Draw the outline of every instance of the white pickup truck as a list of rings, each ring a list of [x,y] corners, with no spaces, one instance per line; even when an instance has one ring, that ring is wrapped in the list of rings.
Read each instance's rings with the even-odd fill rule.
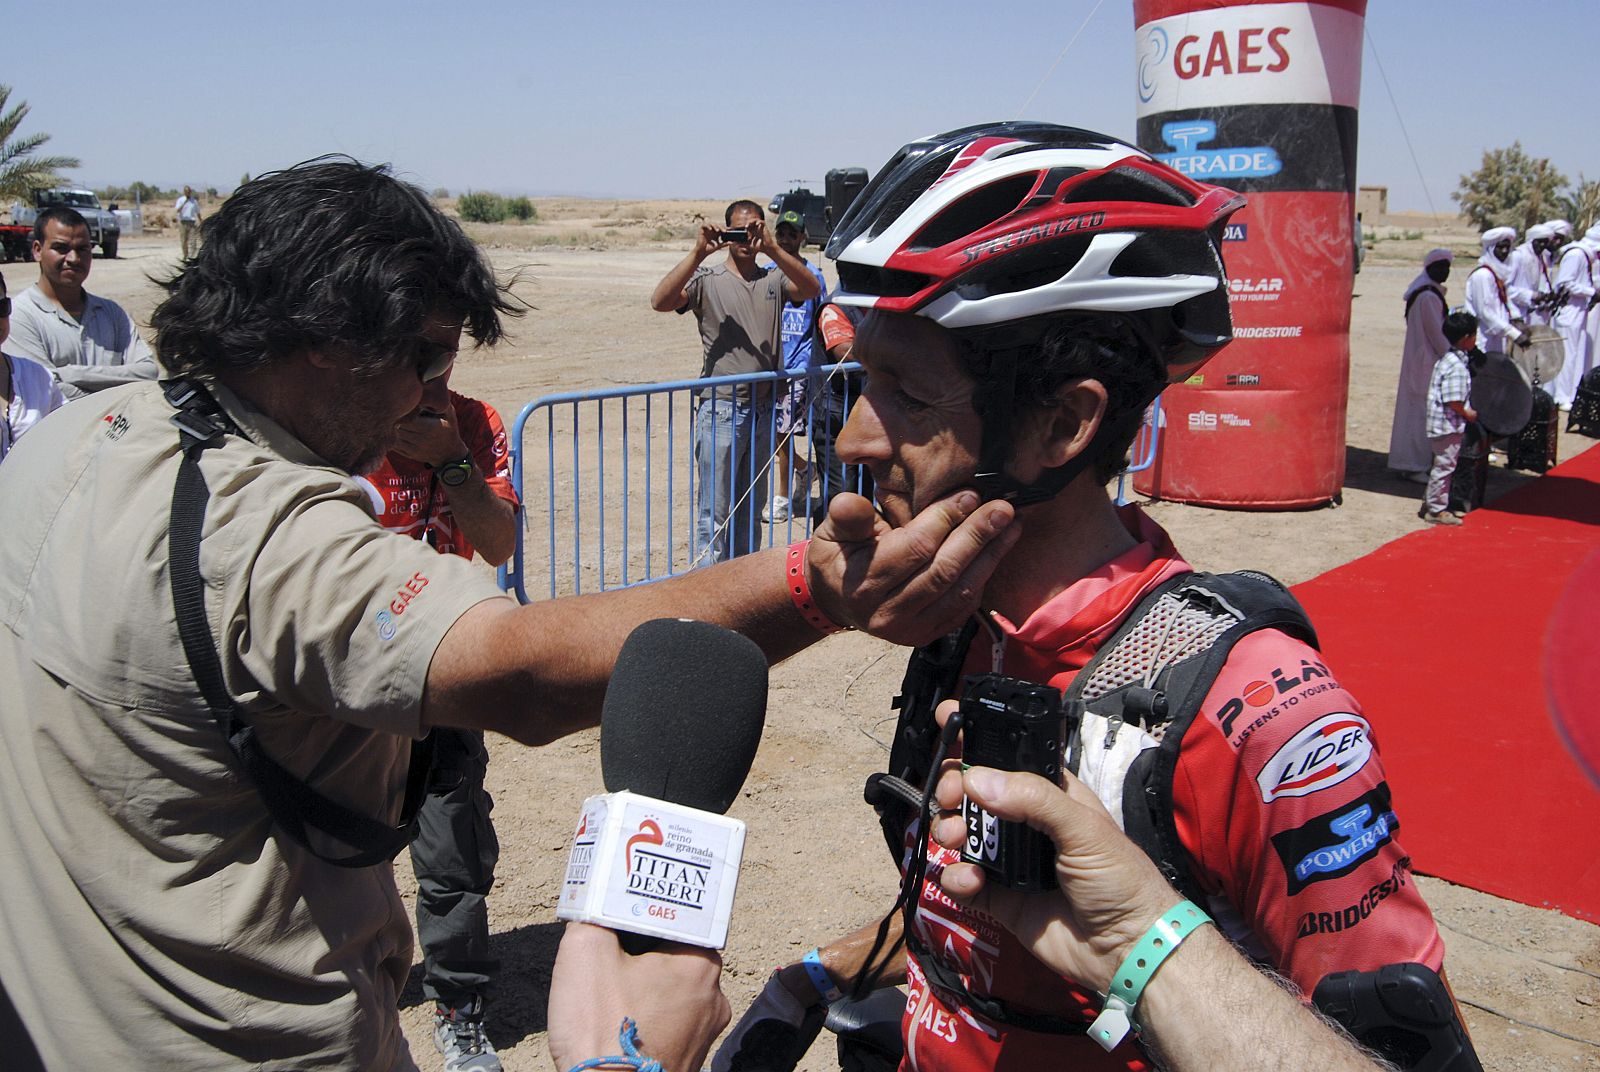
[[[80,213],[87,222],[92,243],[100,248],[102,256],[115,259],[121,234],[120,226],[115,215],[101,205],[94,191],[68,188],[53,188],[33,190],[34,205],[29,207],[18,204],[12,207],[13,223],[32,226],[40,209],[59,206],[70,208]]]

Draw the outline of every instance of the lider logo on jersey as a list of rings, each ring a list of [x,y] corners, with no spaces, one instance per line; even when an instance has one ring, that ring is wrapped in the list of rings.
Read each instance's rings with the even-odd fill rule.
[[[1175,150],[1169,153],[1155,154],[1157,158],[1183,174],[1209,181],[1242,178],[1263,178],[1278,174],[1283,166],[1277,150],[1270,146],[1259,146],[1201,149],[1201,145],[1216,138],[1218,125],[1212,120],[1193,119],[1164,123],[1161,129],[1162,139]]]
[[[1272,842],[1285,870],[1288,895],[1293,896],[1315,882],[1348,874],[1392,840],[1400,825],[1391,807],[1390,792],[1386,782],[1337,809],[1318,816],[1302,826],[1272,835]]]
[[[1323,716],[1302,729],[1280,747],[1256,776],[1262,802],[1270,803],[1278,798],[1305,796],[1338,784],[1356,774],[1366,765],[1372,754],[1369,724],[1355,713],[1341,712]]]

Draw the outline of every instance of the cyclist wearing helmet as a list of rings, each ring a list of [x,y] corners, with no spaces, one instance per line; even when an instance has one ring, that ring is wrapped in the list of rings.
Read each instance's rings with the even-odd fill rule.
[[[960,130],[905,146],[870,184],[829,241],[841,284],[835,301],[868,309],[852,355],[866,367],[868,384],[838,443],[842,458],[870,469],[884,517],[900,526],[928,503],[964,485],[1015,504],[1020,537],[985,586],[975,623],[943,645],[918,649],[907,675],[888,778],[868,785],[906,879],[908,909],[900,926],[910,954],[870,978],[907,985],[901,1067],[921,1070],[1148,1069],[1160,1039],[1089,1037],[1105,998],[1052,972],[988,914],[945,896],[936,877],[957,855],[928,839],[917,804],[939,736],[928,715],[968,675],[991,672],[1057,687],[1087,707],[1062,757],[1183,893],[1244,951],[1369,1038],[1384,1039],[1409,1068],[1477,1069],[1440,971],[1444,946],[1394,832],[1400,827],[1365,715],[1318,654],[1309,621],[1283,588],[1261,574],[1195,575],[1160,527],[1136,507],[1116,508],[1104,486],[1122,466],[1147,404],[1169,383],[1183,380],[1232,338],[1219,234],[1243,197],[1184,177],[1132,147],[1096,133],[1045,124],[1007,123]],[[875,945],[872,926],[778,972],[719,1052],[714,1069],[739,1068],[745,1055],[804,1049],[821,1009],[858,981]],[[1438,1023],[1393,1025],[1382,994],[1411,993],[1438,1014]]]

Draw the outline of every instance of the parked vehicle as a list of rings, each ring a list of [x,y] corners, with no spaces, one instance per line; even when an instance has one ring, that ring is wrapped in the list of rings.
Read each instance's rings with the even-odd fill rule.
[[[807,241],[819,246],[825,245],[835,225],[867,184],[868,174],[864,168],[843,168],[829,170],[826,175],[825,195],[816,194],[801,185],[774,197],[768,208],[775,216],[791,210],[800,213],[805,223]]]
[[[15,260],[32,261],[32,227],[29,225],[15,224],[0,224],[0,252],[7,263]]]
[[[798,187],[776,195],[768,206],[769,211],[776,217],[787,211],[794,211],[800,214],[804,221],[807,241],[818,246],[824,245],[830,232],[825,213],[825,198],[804,187]]]
[[[89,190],[67,188],[33,189],[33,208],[17,206],[13,208],[14,222],[32,227],[39,209],[61,206],[73,209],[83,216],[89,228],[91,243],[99,247],[103,257],[116,258],[121,232],[116,216],[110,211],[102,207],[96,194]]]

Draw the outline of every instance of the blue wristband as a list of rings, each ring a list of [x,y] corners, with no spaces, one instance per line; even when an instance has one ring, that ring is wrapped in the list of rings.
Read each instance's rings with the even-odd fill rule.
[[[832,1005],[843,997],[843,993],[834,983],[821,962],[819,948],[813,948],[804,955],[802,963],[813,986],[821,997],[825,1005]]]
[[[1146,986],[1163,963],[1193,931],[1203,924],[1212,922],[1211,917],[1190,901],[1185,900],[1175,906],[1154,923],[1131,950],[1113,978],[1101,1013],[1091,1025],[1089,1034],[1107,1052],[1118,1046],[1134,1026],[1133,1018],[1136,1006]]]
[[[630,1017],[624,1017],[619,1028],[619,1042],[624,1054],[594,1058],[575,1065],[568,1072],[589,1072],[601,1069],[629,1069],[638,1072],[665,1072],[659,1061],[641,1054],[637,1048],[638,1034],[635,1022]]]

